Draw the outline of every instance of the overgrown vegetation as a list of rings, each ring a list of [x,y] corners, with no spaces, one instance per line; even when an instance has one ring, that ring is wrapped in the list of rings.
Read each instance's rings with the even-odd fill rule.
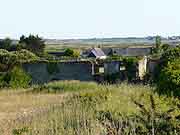
[[[120,61],[122,62],[122,66],[126,67],[125,68],[125,69],[124,73],[119,73],[106,76],[107,80],[111,80],[109,82],[117,80],[117,76],[120,79],[130,81],[128,82],[132,82],[136,80],[137,78],[137,74],[138,70],[137,72],[138,62],[139,58],[137,57],[130,57],[118,56],[114,55],[116,56],[111,56],[111,57],[107,59],[107,61],[111,61],[113,60]]]
[[[31,81],[31,77],[19,66],[16,66],[12,68],[13,69],[8,72],[0,75],[0,85],[1,89],[3,87],[20,88],[27,88],[29,85]]]
[[[20,39],[19,43],[22,47],[23,48],[28,50],[39,56],[41,56],[44,52],[45,45],[44,40],[37,35],[38,36],[30,35],[28,36],[30,37],[25,37],[24,35],[20,37]]]
[[[65,56],[73,57],[74,58],[78,58],[80,55],[80,51],[76,49],[77,50],[75,50],[68,48],[67,48],[64,53]]]
[[[180,114],[179,107],[180,101],[174,98],[170,98],[153,93],[153,89],[147,86],[122,84],[120,85],[100,85],[93,83],[69,82],[54,82],[41,87],[41,91],[35,89],[34,91],[42,93],[46,92],[50,93],[65,92],[69,92],[74,91],[65,103],[62,104],[62,106],[52,106],[50,110],[46,113],[38,117],[34,117],[30,123],[23,122],[23,125],[16,125],[16,129],[28,129],[27,134],[50,135],[62,134],[75,135],[85,135],[87,134],[92,135],[96,134],[109,135],[121,135],[130,134],[145,135],[149,134],[156,135],[172,135],[179,134],[180,124]]]
[[[170,95],[179,96],[180,94],[180,61],[180,49],[179,47],[175,47],[177,48],[170,49],[163,54],[162,55],[161,59],[162,61],[157,70],[157,73],[155,77],[157,77],[158,78],[154,80],[157,80],[157,85],[160,93],[164,93]]]

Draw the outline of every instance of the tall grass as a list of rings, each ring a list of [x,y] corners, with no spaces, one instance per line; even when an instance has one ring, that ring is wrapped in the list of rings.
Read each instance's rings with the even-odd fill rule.
[[[67,101],[60,106],[51,106],[51,109],[46,113],[37,117],[33,117],[31,121],[26,122],[26,121],[18,126],[13,130],[15,135],[21,132],[36,135],[97,135],[156,135],[167,135],[165,134],[173,135],[180,134],[180,111],[178,107],[180,103],[178,99],[161,96],[153,92],[153,89],[148,86],[134,85],[123,84],[119,85],[100,85],[93,83],[83,83],[74,81],[72,82],[56,82],[47,84],[41,88],[41,92],[44,90],[51,93],[56,92],[70,92],[75,91],[67,100]],[[36,87],[35,91],[39,91]]]

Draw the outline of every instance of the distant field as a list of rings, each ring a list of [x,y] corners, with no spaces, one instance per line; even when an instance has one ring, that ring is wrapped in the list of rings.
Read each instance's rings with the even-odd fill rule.
[[[45,51],[48,52],[55,52],[62,51],[67,48],[78,49],[88,49],[94,47],[99,47],[99,46],[103,48],[116,48],[131,47],[152,47],[152,45],[138,44],[102,44],[104,45],[100,44],[46,44]]]
[[[54,39],[47,39],[46,42],[46,51],[60,51],[61,49],[68,48],[81,49],[85,49],[93,47],[97,47],[97,46],[113,48],[120,47],[129,47],[127,46],[136,47],[140,47],[138,46],[145,47],[151,47],[154,43],[155,45],[155,38],[154,38],[150,40],[146,38],[98,38],[93,38],[91,39],[66,39],[62,40]],[[171,40],[162,38],[162,43],[166,43],[172,45],[176,45],[180,43],[180,41],[178,40]]]

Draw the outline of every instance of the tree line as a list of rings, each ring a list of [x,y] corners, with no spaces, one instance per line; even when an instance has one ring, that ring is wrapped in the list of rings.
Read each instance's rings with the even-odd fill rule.
[[[17,43],[13,43],[13,41],[11,39],[7,38],[0,41],[0,49],[4,49],[10,51],[18,51],[22,49],[25,49],[32,52],[33,53],[39,56],[43,54],[45,47],[45,41],[37,35],[36,36],[32,35],[30,35],[27,37],[23,35],[20,38],[19,42]]]

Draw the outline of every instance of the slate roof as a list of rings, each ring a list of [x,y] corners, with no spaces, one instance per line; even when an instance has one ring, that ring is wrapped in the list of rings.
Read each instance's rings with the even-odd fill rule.
[[[127,53],[128,56],[145,56],[151,54],[152,49],[150,48],[128,48]]]
[[[113,51],[112,48],[102,48],[102,52],[103,51],[105,55],[110,56],[108,55],[112,55],[113,52],[111,51]]]
[[[91,54],[92,53],[97,57],[101,57],[106,56],[104,52],[99,48],[94,48],[91,50]]]
[[[145,56],[151,54],[152,48],[113,48],[113,53],[114,55],[129,56]]]

